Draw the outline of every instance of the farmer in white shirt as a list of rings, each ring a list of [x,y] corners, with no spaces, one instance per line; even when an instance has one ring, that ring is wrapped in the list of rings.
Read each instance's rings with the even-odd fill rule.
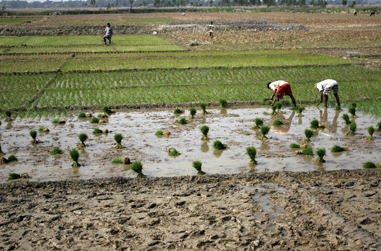
[[[104,41],[104,44],[107,44],[106,39],[106,37],[109,41],[109,44],[111,44],[111,38],[113,34],[113,30],[111,26],[110,28],[110,23],[107,23],[107,28],[106,26],[104,33],[105,31],[104,39],[103,37]]]
[[[274,100],[271,105],[272,107],[274,104],[274,103],[283,99],[284,95],[286,95],[290,96],[291,99],[294,106],[295,108],[296,106],[296,102],[294,97],[289,83],[283,80],[279,80],[279,81],[270,82],[267,84],[267,88],[272,90],[274,92],[270,99],[270,100]]]
[[[327,107],[328,96],[329,96],[332,91],[334,95],[338,106],[341,106],[338,94],[338,85],[337,81],[331,79],[327,79],[314,85],[314,88],[319,90],[321,94],[320,103],[324,102],[325,107]]]

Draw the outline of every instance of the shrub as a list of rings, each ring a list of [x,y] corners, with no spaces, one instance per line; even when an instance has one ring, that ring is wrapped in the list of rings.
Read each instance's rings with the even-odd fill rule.
[[[99,119],[95,117],[92,117],[90,121],[90,123],[99,123]]]
[[[130,168],[133,172],[137,174],[137,178],[145,178],[146,176],[142,173],[143,167],[142,163],[138,161],[134,161],[131,165]]]
[[[255,147],[248,147],[247,149],[246,147],[247,153],[250,159],[250,163],[256,164],[258,162],[255,160],[257,152]]]
[[[190,114],[193,119],[194,116],[197,112],[197,110],[193,107],[191,107],[190,110]]]
[[[80,114],[79,112],[78,118],[85,118],[86,116],[86,114],[82,112]]]
[[[314,132],[312,130],[306,129],[305,128],[305,133],[306,139],[302,140],[305,142],[311,142],[310,138],[312,137]]]
[[[261,130],[261,135],[260,139],[267,139],[266,135],[269,133],[270,129],[270,127],[268,126],[263,126],[259,129]]]
[[[33,140],[32,141],[33,143],[37,143],[36,139],[37,135],[37,131],[32,130],[31,132],[30,130],[30,136],[31,136]]]
[[[203,175],[206,173],[204,172],[203,172],[201,168],[202,168],[202,163],[199,161],[193,161],[193,162],[192,166],[196,169],[197,173],[197,175]]]
[[[16,156],[12,154],[13,155],[10,155],[7,159],[8,162],[17,162],[18,160]]]
[[[59,119],[57,118],[53,120],[52,123],[55,124],[59,123]]]
[[[103,133],[103,131],[101,129],[97,128],[95,128],[93,132],[94,133]]]
[[[356,117],[356,107],[351,107],[348,109],[349,113],[353,116],[351,117]]]
[[[319,149],[317,149],[316,154],[318,155],[318,159],[317,157],[316,162],[320,163],[324,163],[325,162],[324,157],[326,154],[326,150],[323,148]]]
[[[180,124],[186,124],[189,122],[185,119],[187,118],[181,118],[176,121]]]
[[[374,139],[373,136],[373,135],[375,131],[376,130],[372,127],[374,126],[371,126],[367,128],[367,130],[369,134],[369,139]]]
[[[118,158],[114,158],[112,161],[112,163],[117,164],[122,164],[122,159]]]
[[[273,123],[273,125],[277,126],[285,124],[280,120],[275,120]]]
[[[209,131],[209,127],[205,125],[201,127],[200,130],[201,131],[203,135],[203,139],[208,139],[207,135]]]
[[[48,152],[52,155],[63,154],[63,151],[58,147],[52,149]]]
[[[221,107],[224,108],[227,106],[227,100],[225,99],[220,99],[219,102]]]
[[[182,154],[174,148],[170,148],[169,151],[169,155],[172,156],[178,156]]]
[[[255,129],[259,129],[262,125],[263,127],[264,121],[262,119],[258,118],[257,118],[253,121],[255,122],[255,126],[252,127]]]
[[[313,149],[310,147],[308,147],[302,150],[302,154],[307,155],[311,155],[312,157],[313,153]]]
[[[178,114],[183,113],[183,110],[177,108],[177,109],[174,110],[174,114]]]
[[[118,148],[122,147],[121,142],[123,138],[123,135],[119,133],[114,135],[114,139],[116,142],[117,143],[116,148]]]
[[[336,145],[335,146],[331,148],[331,152],[341,152],[349,150],[347,149],[349,148],[344,148],[340,146]]]
[[[342,118],[345,122],[346,124],[350,124],[351,122],[348,114],[343,114]]]
[[[18,174],[14,173],[9,173],[9,174],[8,180],[12,180],[19,179],[22,177]]]
[[[372,162],[367,162],[363,164],[363,168],[367,168],[365,169],[372,168],[376,168],[376,165]]]
[[[213,142],[213,148],[217,150],[226,149],[226,145],[221,143],[221,142],[217,140]]]
[[[101,109],[104,113],[110,115],[112,112],[109,108],[108,106],[103,106]]]
[[[159,130],[154,134],[160,136],[164,134],[162,130]]]
[[[206,104],[204,103],[200,103],[200,105],[199,105],[202,110],[202,113],[206,114],[207,113],[206,110]]]
[[[82,134],[78,134],[80,135],[78,136],[81,143],[80,144],[81,146],[85,146],[84,142],[88,139],[88,138],[87,134],[83,133],[80,133]]]
[[[73,162],[72,166],[74,167],[78,167],[81,165],[78,163],[79,155],[80,157],[78,150],[74,148],[75,149],[70,150],[70,152],[69,152],[71,157],[73,161]]]
[[[11,118],[12,112],[10,110],[6,110],[8,111],[5,111],[6,116],[9,118]]]
[[[38,131],[41,132],[45,129],[42,125],[41,127],[38,128]]]
[[[291,143],[290,146],[290,148],[300,148],[300,145],[299,145],[295,143]]]
[[[313,119],[310,123],[310,127],[313,129],[315,129],[319,128],[319,121],[317,119]]]

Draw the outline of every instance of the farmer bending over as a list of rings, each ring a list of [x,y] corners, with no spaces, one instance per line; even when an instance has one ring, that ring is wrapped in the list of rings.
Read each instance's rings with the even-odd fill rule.
[[[209,30],[210,29],[209,31],[209,35],[212,39],[213,37],[213,28],[214,30],[213,20],[209,26]]]
[[[109,41],[109,44],[111,44],[111,38],[113,34],[113,30],[111,26],[110,28],[110,23],[107,23],[107,28],[106,26],[104,33],[105,31],[104,39],[103,37],[104,41],[104,44],[107,44],[106,39],[106,37]]]
[[[314,85],[314,88],[319,90],[321,94],[320,102],[319,104],[323,102],[324,99],[324,104],[327,109],[327,105],[328,97],[330,94],[332,90],[336,100],[338,106],[341,106],[338,94],[338,85],[337,81],[331,79],[327,79]]]
[[[267,85],[267,88],[273,90],[274,92],[270,99],[273,100],[273,99],[275,95],[275,98],[271,105],[272,107],[274,104],[274,103],[283,99],[283,96],[286,95],[290,96],[291,99],[293,103],[294,107],[296,107],[296,102],[291,90],[290,84],[285,81],[281,80],[273,82],[269,82]]]

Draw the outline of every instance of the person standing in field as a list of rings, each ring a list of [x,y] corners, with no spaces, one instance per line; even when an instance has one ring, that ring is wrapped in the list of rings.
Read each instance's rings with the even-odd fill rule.
[[[275,93],[271,96],[270,100],[274,100],[271,105],[272,107],[274,104],[274,103],[283,99],[283,96],[286,95],[290,96],[291,99],[294,106],[295,108],[296,106],[296,102],[291,90],[290,84],[283,80],[278,80],[280,81],[270,82],[267,84],[267,88],[272,90]],[[275,96],[275,100],[274,98]]]
[[[107,44],[106,39],[106,37],[109,41],[109,44],[111,44],[111,39],[113,34],[113,30],[111,26],[110,27],[110,23],[107,23],[107,25],[104,32],[105,34],[103,40],[104,38],[104,44]]]
[[[213,22],[212,20],[209,26],[209,35],[212,39],[213,37],[213,33],[214,27]]]
[[[331,79],[327,79],[325,80],[315,84],[314,87],[315,89],[319,90],[321,94],[320,103],[324,102],[325,107],[327,108],[328,97],[332,91],[334,95],[338,106],[341,107],[339,98],[338,93],[338,85],[337,81]]]

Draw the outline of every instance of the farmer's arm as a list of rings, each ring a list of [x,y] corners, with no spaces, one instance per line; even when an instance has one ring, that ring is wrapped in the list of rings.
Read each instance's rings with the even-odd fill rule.
[[[321,94],[320,103],[323,102],[324,93],[323,95],[324,90],[320,91]]]
[[[274,100],[273,99],[277,92],[277,89],[276,89],[270,99],[270,100]]]
[[[278,96],[276,96],[278,90],[277,88],[274,92],[273,96],[271,97],[271,101],[275,95],[275,98],[271,105],[271,106],[275,105],[273,104],[278,101]]]

